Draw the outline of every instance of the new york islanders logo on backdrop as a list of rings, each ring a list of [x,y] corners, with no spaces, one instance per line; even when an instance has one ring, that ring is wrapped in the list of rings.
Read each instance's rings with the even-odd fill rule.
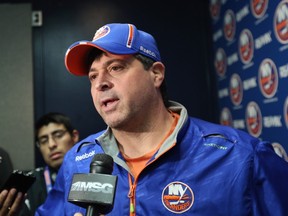
[[[250,134],[255,137],[259,137],[262,131],[262,115],[259,107],[257,103],[253,101],[250,101],[246,108],[245,118],[246,122],[246,126],[248,130],[249,134]]]
[[[267,0],[250,0],[250,5],[251,11],[254,16],[254,17],[259,18],[263,17],[266,12],[268,4],[269,1]]]
[[[189,210],[192,206],[194,202],[194,194],[190,187],[184,183],[177,181],[176,182],[172,182],[170,183],[163,189],[162,194],[162,202],[166,209],[174,213],[179,214],[183,213]]]
[[[274,31],[276,37],[280,43],[284,44],[288,43],[288,0],[283,0],[285,1],[280,1],[280,2],[277,7],[274,15],[274,19],[273,23]]]
[[[226,54],[223,48],[218,48],[216,52],[214,64],[217,74],[221,77],[223,77],[225,75],[227,66],[227,59]]]
[[[259,85],[261,92],[266,98],[270,98],[274,96],[277,91],[278,87],[278,74],[277,69],[274,62],[271,59],[267,58],[260,63],[258,74],[258,79]]]
[[[225,12],[224,19],[224,25],[223,29],[225,38],[229,41],[232,41],[234,38],[236,30],[236,20],[234,12],[230,9],[229,9]]]
[[[253,57],[254,53],[254,40],[251,31],[248,29],[243,29],[240,34],[239,41],[239,53],[241,61],[245,64],[246,64],[250,63]]]
[[[232,115],[230,110],[228,109],[230,108],[224,107],[221,112],[220,119],[220,123],[221,125],[230,126],[232,127],[233,126],[232,121],[233,121],[232,119]]]
[[[237,106],[238,105],[242,102],[243,94],[243,88],[242,81],[240,77],[237,73],[235,73],[231,76],[229,88],[230,88],[230,97],[233,104]]]
[[[221,0],[210,0],[210,14],[213,20],[215,20],[219,18],[219,16],[221,9]]]

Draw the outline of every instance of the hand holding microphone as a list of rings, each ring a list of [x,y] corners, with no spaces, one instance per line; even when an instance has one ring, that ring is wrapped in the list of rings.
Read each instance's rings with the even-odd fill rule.
[[[93,158],[90,164],[90,174],[74,174],[68,198],[68,201],[77,205],[83,207],[87,209],[86,216],[98,216],[101,214],[106,214],[110,212],[113,208],[115,193],[116,186],[117,182],[117,176],[111,175],[113,168],[113,158],[106,154],[96,154]]]

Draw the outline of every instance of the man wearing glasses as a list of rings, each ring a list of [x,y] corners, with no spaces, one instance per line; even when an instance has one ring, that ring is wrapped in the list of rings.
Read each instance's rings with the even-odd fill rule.
[[[32,173],[36,176],[36,180],[32,186],[27,193],[27,199],[24,201],[29,210],[30,214],[28,213],[26,207],[20,215],[34,215],[37,207],[44,202],[48,193],[51,189],[53,185],[56,178],[57,173],[62,163],[65,154],[74,144],[78,142],[79,138],[79,132],[72,125],[70,119],[66,116],[60,113],[48,113],[40,118],[36,123],[35,128],[35,132],[36,144],[39,149],[46,164],[45,167],[36,168]]]

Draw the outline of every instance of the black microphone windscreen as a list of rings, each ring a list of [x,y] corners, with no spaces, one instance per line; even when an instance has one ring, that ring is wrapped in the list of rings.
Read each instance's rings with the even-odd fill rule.
[[[98,153],[100,154],[95,154],[90,164],[90,173],[96,173],[107,174],[111,174],[113,170],[113,159],[111,156],[104,153]]]

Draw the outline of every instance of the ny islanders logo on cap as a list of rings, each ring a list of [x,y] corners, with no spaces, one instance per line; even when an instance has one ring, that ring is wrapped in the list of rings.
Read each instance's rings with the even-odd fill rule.
[[[102,27],[96,31],[95,35],[94,36],[92,41],[98,40],[99,39],[107,35],[108,33],[109,35],[110,30],[109,26],[104,26]]]
[[[162,192],[162,202],[166,209],[174,213],[178,214],[183,213],[189,210],[192,206],[194,202],[194,196],[193,192],[189,186],[184,183],[176,181],[177,182],[172,182],[165,187]]]

